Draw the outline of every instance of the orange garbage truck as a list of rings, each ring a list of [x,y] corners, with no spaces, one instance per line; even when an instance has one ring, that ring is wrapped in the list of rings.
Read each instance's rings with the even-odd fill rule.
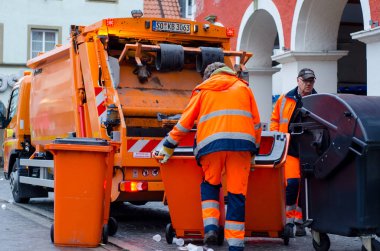
[[[27,65],[31,70],[31,74],[23,77],[12,90],[9,104],[0,117],[1,126],[4,130],[4,176],[10,180],[13,197],[16,202],[27,203],[31,197],[47,197],[48,191],[54,190],[54,156],[44,147],[57,138],[77,137],[98,138],[116,143],[121,147],[115,152],[111,193],[111,201],[126,201],[136,204],[143,204],[148,201],[162,201],[164,197],[164,188],[158,164],[152,156],[153,150],[177,122],[190,97],[192,89],[202,81],[202,73],[206,66],[213,62],[220,61],[237,70],[243,77],[247,76],[244,65],[252,55],[245,51],[230,51],[230,40],[234,30],[210,24],[178,19],[146,18],[115,18],[102,20],[89,26],[71,26],[69,44],[59,46],[28,61]]]

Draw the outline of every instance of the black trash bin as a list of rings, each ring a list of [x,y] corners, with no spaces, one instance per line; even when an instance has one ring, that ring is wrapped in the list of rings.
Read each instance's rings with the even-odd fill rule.
[[[304,218],[312,230],[313,236],[313,245],[316,250],[329,250],[330,242],[327,233],[351,237],[360,236],[363,242],[362,250],[379,250],[379,243],[375,240],[374,235],[380,235],[380,97],[371,97],[346,94],[339,95],[329,94],[309,95],[303,99],[303,107],[297,111],[302,113],[302,122],[290,125],[295,133],[292,139],[297,140],[300,147],[300,160],[304,181],[305,192]]]

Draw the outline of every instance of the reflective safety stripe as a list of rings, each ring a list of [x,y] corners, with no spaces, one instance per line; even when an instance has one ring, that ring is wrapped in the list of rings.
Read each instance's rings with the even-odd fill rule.
[[[208,201],[206,202],[202,202],[202,209],[205,209],[214,208],[218,210],[219,210],[219,202],[212,202]]]
[[[176,126],[178,129],[180,131],[185,133],[190,132],[190,130],[184,127],[178,122],[177,122]]]
[[[233,230],[244,231],[245,229],[245,225],[244,223],[240,223],[228,222],[226,220],[225,225],[225,229]]]
[[[285,124],[289,122],[290,121],[286,118],[282,119],[280,119],[280,124]]]
[[[170,134],[166,139],[170,142],[168,143],[172,143],[171,144],[176,146],[177,144],[178,146],[178,142],[171,138]]]
[[[300,219],[296,218],[295,220],[294,218],[294,222],[299,224],[303,224],[304,223],[302,219]]]
[[[218,226],[218,219],[213,217],[208,217],[210,218],[204,218],[203,221],[204,226],[210,225],[214,225]]]
[[[254,129],[257,130],[261,128],[261,123],[256,124],[254,125]]]
[[[281,124],[282,123],[284,122],[286,118],[284,120],[283,115],[284,109],[286,101],[286,100],[285,96],[282,96],[280,111],[280,116],[279,120]]]
[[[286,211],[291,211],[296,209],[296,205],[289,205],[291,206],[287,205],[286,207]]]
[[[199,120],[199,124],[206,121],[210,119],[218,116],[235,115],[246,116],[244,117],[252,118],[252,114],[250,112],[243,110],[217,110],[219,111],[212,112],[208,114],[202,116]]]
[[[294,224],[294,218],[286,218],[286,224],[290,223]]]
[[[255,138],[251,135],[247,133],[231,132],[222,132],[220,133],[216,133],[206,138],[200,142],[198,144],[195,150],[194,149],[194,154],[196,157],[198,153],[200,149],[201,149],[208,144],[216,140],[221,139],[233,139],[246,140],[251,142],[255,144]]]
[[[244,239],[230,238],[228,240],[227,238],[228,245],[231,246],[240,247],[244,247]]]
[[[297,212],[302,213],[302,208],[301,208],[297,206],[295,209]]]

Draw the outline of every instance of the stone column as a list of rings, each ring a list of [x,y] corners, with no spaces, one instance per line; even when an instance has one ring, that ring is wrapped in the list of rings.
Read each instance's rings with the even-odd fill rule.
[[[379,72],[380,54],[380,26],[370,30],[365,30],[350,34],[352,35],[352,39],[356,39],[366,44],[366,49],[367,71],[367,96],[380,96],[380,76]]]
[[[281,71],[277,79],[280,83],[275,82],[272,84],[281,86],[276,90],[281,90],[281,93],[286,93],[297,85],[297,80],[298,72],[303,68],[309,68],[315,71],[316,79],[315,89],[320,93],[337,93],[337,60],[348,54],[348,51],[324,51],[308,52],[288,51],[283,54],[272,56],[272,60],[279,62],[281,65]]]
[[[252,67],[247,69],[249,72],[249,78],[250,86],[253,91],[257,104],[259,111],[262,124],[265,130],[269,130],[268,126],[269,124],[270,118],[272,111],[272,75],[280,70],[275,68],[270,67],[266,68]]]

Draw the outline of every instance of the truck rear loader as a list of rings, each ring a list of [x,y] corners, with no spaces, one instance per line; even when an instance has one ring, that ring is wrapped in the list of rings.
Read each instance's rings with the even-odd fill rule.
[[[4,130],[4,176],[10,180],[13,197],[16,202],[27,203],[32,197],[46,197],[54,187],[54,164],[53,155],[44,148],[56,138],[78,137],[99,138],[111,141],[119,146],[115,154],[114,161],[111,201],[127,201],[137,204],[143,204],[148,201],[162,201],[164,197],[164,190],[158,165],[151,152],[167,134],[177,122],[190,97],[192,89],[202,81],[202,73],[208,64],[218,61],[225,63],[245,76],[244,64],[248,61],[252,54],[241,51],[230,51],[230,39],[233,34],[233,30],[223,27],[188,20],[153,18],[116,18],[102,20],[90,26],[72,26],[69,43],[42,54],[28,61],[27,66],[32,70],[31,74],[23,77],[13,88],[7,109],[1,116],[1,126]]]

